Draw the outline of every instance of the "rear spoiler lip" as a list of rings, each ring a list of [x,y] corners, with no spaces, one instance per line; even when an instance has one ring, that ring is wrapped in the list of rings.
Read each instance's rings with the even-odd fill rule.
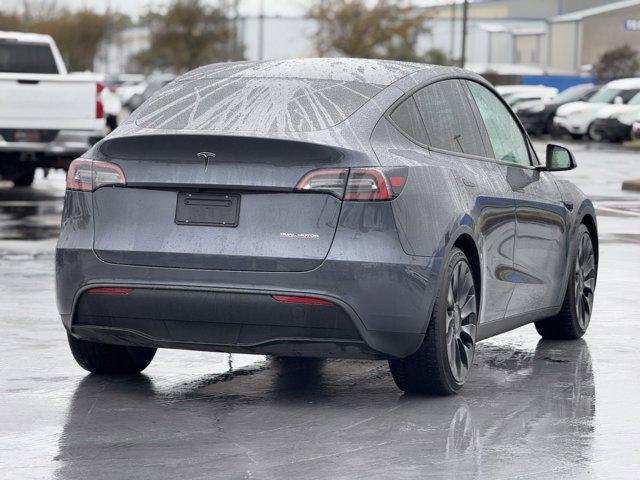
[[[318,139],[308,138],[304,139],[293,136],[252,134],[248,132],[200,132],[196,133],[190,132],[184,132],[166,131],[162,133],[148,133],[118,134],[117,129],[113,134],[106,137],[84,156],[97,160],[141,160],[140,152],[129,154],[117,150],[118,144],[143,142],[147,141],[152,145],[159,141],[171,139],[175,140],[188,138],[194,141],[202,140],[206,138],[220,140],[258,142],[264,142],[272,144],[283,143],[330,150],[336,155],[337,159],[348,156],[353,160],[362,160],[353,166],[364,166],[378,163],[377,158],[371,157],[370,153],[332,142],[327,138]]]

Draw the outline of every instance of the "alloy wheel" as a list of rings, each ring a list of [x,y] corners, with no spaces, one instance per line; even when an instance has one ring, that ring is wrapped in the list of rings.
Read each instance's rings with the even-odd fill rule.
[[[575,300],[575,309],[579,327],[585,331],[589,323],[592,311],[595,285],[595,258],[592,243],[588,234],[584,234],[580,240],[578,247],[578,252],[576,258],[574,274]]]
[[[462,259],[454,267],[447,293],[446,326],[446,339],[447,355],[451,372],[456,381],[460,383],[464,382],[468,374],[473,358],[475,347],[477,311],[476,292],[472,274],[469,265]]]

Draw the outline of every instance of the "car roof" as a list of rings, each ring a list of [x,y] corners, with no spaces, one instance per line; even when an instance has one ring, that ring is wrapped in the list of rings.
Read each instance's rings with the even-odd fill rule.
[[[387,86],[410,74],[433,67],[434,66],[426,64],[385,60],[350,58],[306,58],[298,59],[217,63],[198,68],[179,77],[178,81],[198,80],[210,78],[292,78],[315,80],[329,80],[343,82],[349,81]]]
[[[19,42],[32,43],[45,43],[49,44],[53,43],[53,38],[49,35],[43,34],[29,33],[6,31],[0,31],[0,40],[11,40]]]
[[[636,77],[634,78],[628,78],[616,80],[610,82],[605,85],[610,88],[621,89],[631,89],[640,88],[640,77]]]

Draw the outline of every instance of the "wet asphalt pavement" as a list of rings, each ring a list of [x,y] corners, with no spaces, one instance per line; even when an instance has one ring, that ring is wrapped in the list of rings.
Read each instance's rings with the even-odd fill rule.
[[[239,479],[478,478],[496,479],[587,478],[640,478],[640,383],[638,379],[640,328],[640,194],[620,191],[621,180],[640,177],[640,152],[577,143],[572,145],[580,168],[564,173],[595,199],[598,208],[601,250],[598,284],[591,326],[583,340],[570,342],[541,341],[532,324],[479,344],[469,382],[456,397],[433,398],[402,395],[392,382],[385,362],[343,360],[283,362],[255,356],[161,350],[142,376],[115,378],[87,375],[72,359],[55,306],[53,287],[53,255],[64,191],[64,175],[57,173],[37,180],[33,189],[12,189],[0,183],[0,478],[120,479],[175,478]]]

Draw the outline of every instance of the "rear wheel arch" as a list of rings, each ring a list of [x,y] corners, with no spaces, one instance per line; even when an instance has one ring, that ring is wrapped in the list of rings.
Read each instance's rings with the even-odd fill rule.
[[[590,213],[586,213],[581,219],[580,224],[584,224],[588,230],[593,244],[595,261],[596,265],[598,265],[599,257],[599,244],[598,239],[597,228],[594,216]]]
[[[466,256],[470,264],[474,281],[476,284],[477,295],[480,296],[482,289],[482,270],[478,246],[477,245],[474,239],[470,234],[465,232],[459,235],[453,243],[451,247],[452,248],[458,247]]]

